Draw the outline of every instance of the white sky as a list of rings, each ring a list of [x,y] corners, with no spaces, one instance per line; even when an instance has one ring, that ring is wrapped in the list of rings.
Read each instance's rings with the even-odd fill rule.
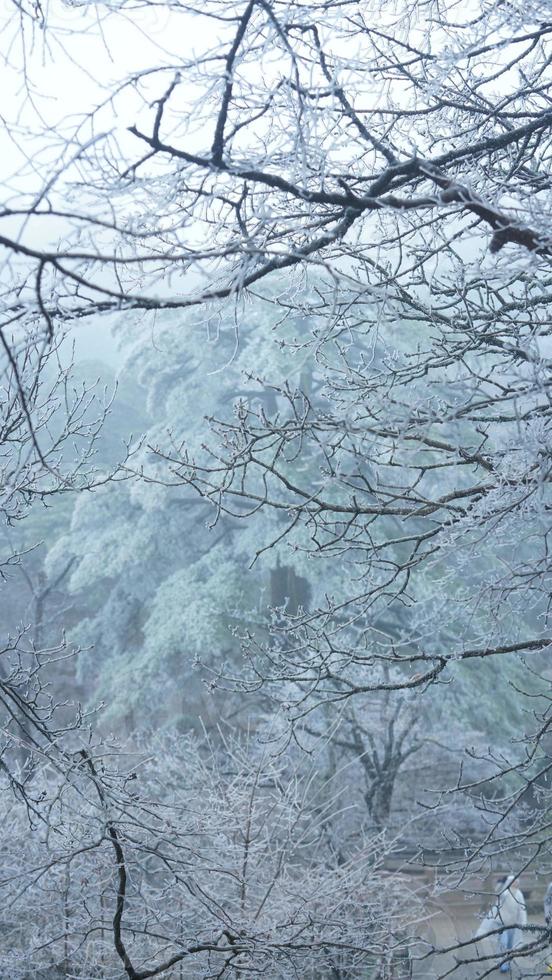
[[[2,65],[2,102],[0,111],[7,128],[0,158],[0,182],[8,181],[12,187],[29,191],[31,174],[34,170],[33,191],[44,184],[46,163],[53,169],[56,163],[55,147],[62,142],[55,137],[74,130],[86,113],[100,105],[113,90],[116,82],[151,65],[171,65],[195,56],[196,47],[203,48],[201,29],[207,25],[196,16],[178,14],[179,30],[175,38],[174,16],[161,6],[134,10],[129,14],[109,15],[100,23],[95,5],[73,7],[53,1],[50,6],[48,29],[43,32],[27,18],[16,16],[12,0],[4,0],[0,16],[0,42]],[[98,118],[100,129],[106,132],[134,121],[133,112],[139,112],[139,100],[133,106],[131,93],[127,91],[123,99],[108,105]],[[39,141],[35,133],[50,126],[50,150],[46,150],[44,138]],[[124,109],[123,119],[118,120],[116,108]],[[169,42],[176,48],[171,52]]]

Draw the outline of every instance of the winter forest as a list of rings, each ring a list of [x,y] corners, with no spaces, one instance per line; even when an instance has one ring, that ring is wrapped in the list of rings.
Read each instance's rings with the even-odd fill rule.
[[[552,968],[552,798],[552,1],[528,0],[5,0],[0,18],[2,79],[0,185],[0,980],[473,980],[548,976]]]

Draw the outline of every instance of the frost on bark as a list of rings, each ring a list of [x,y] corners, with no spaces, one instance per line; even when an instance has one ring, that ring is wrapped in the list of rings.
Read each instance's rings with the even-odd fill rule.
[[[69,475],[38,381],[62,329],[98,317],[142,317],[155,339],[156,317],[195,306],[216,332],[224,310],[233,309],[233,358],[240,345],[240,323],[253,301],[268,309],[275,337],[311,364],[299,383],[274,382],[263,363],[232,411],[212,419],[203,446],[186,446],[185,431],[160,436],[124,472],[198,494],[218,522],[252,522],[276,515],[251,557],[261,563],[267,549],[289,547],[329,581],[325,596],[315,598],[296,571],[281,571],[274,584],[272,629],[244,633],[244,669],[214,671],[215,683],[278,708],[278,740],[312,751],[316,738],[363,759],[366,805],[382,834],[407,759],[429,750],[397,721],[441,706],[441,729],[450,734],[452,701],[487,710],[503,680],[517,691],[519,709],[497,722],[499,748],[465,734],[455,778],[430,787],[422,802],[432,829],[455,800],[462,825],[442,822],[448,880],[461,889],[470,874],[508,859],[518,872],[535,861],[550,867],[550,399],[550,42],[549,3],[474,3],[464,14],[455,2],[265,1],[166,3],[167,43],[132,47],[129,70],[118,47],[138,12],[148,16],[155,4],[10,4],[5,25],[9,67],[22,71],[29,100],[8,118],[17,158],[0,213],[0,240],[7,276],[0,328],[5,374],[0,461],[5,476],[0,505],[9,522],[22,516],[32,497],[93,485],[86,449]],[[60,778],[44,807],[35,770],[31,793],[11,767],[7,783],[35,821],[46,821],[44,844],[54,856],[37,858],[35,877],[53,871],[62,919],[32,936],[33,955],[58,942],[64,959],[93,945],[131,978],[161,975],[197,955],[205,976],[222,976],[237,967],[272,976],[302,975],[392,973],[413,931],[394,890],[384,893],[394,922],[355,876],[353,851],[343,854],[319,804],[308,810],[308,828],[324,827],[324,861],[313,870],[290,853],[305,807],[299,780],[241,762],[234,771],[202,770],[201,750],[188,748],[195,801],[209,802],[205,824],[188,812],[189,796],[163,802],[172,784],[139,794],[68,726],[55,727],[56,703],[42,685],[41,654],[19,637],[8,644],[1,686],[8,712],[6,753],[25,713],[28,737]],[[82,106],[59,117],[37,97],[39,74],[52,53],[78,67],[82,37],[92,46]],[[89,445],[96,428],[78,396],[68,407],[66,434]],[[282,814],[281,837],[252,837],[253,810],[267,823],[267,806]],[[489,965],[469,946],[455,948],[457,976],[469,962],[484,977]],[[517,958],[545,950],[549,934],[534,926]],[[386,736],[374,744],[373,707],[388,706]],[[18,866],[7,875],[8,909],[20,902]],[[85,901],[70,897],[75,863]],[[258,875],[250,891],[249,868],[256,847]],[[376,868],[372,830],[368,838],[369,873]],[[108,50],[109,73],[91,63]],[[43,910],[42,884],[31,893]],[[80,868],[92,853],[90,877]],[[210,891],[213,875],[224,901]]]

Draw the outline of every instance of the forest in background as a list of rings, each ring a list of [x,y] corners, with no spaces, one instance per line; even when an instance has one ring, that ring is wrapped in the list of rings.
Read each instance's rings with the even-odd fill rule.
[[[550,253],[550,87],[547,6],[479,2],[460,23],[457,4],[401,0],[393,5],[211,0],[202,6],[166,3],[160,36],[153,3],[16,6],[5,22],[6,68],[25,78],[25,99],[15,93],[9,130],[18,167],[5,181],[1,409],[0,413],[2,813],[10,832],[1,843],[0,975],[11,978],[287,977],[382,980],[485,977],[497,966],[544,971],[551,932],[546,925],[525,925],[518,948],[457,943],[452,951],[436,947],[427,905],[454,891],[484,909],[494,901],[492,875],[512,870],[542,883],[552,876],[550,860]],[[38,89],[56,58],[68,77],[85,57],[83,39],[109,53],[120,79],[87,77],[106,98],[93,104],[53,118]],[[168,24],[191,30],[188,53],[170,53]],[[113,54],[134,27],[144,37],[130,53]]]

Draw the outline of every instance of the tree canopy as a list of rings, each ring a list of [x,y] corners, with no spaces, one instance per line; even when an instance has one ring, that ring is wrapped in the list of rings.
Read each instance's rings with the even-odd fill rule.
[[[1,775],[29,826],[28,862],[6,844],[5,933],[15,937],[8,968],[22,978],[27,967],[126,977],[259,975],[393,978],[414,975],[429,958],[433,976],[487,976],[490,966],[539,956],[551,937],[541,925],[524,926],[522,948],[494,947],[489,959],[461,939],[434,949],[416,916],[447,886],[458,892],[498,870],[550,874],[550,483],[551,38],[550,3],[437,0],[123,0],[41,4],[13,1],[3,21],[9,146],[1,173],[0,241],[5,285],[1,296],[0,511],[7,533],[1,559],[8,598],[24,580],[28,602],[8,601],[0,683],[3,720]],[[115,360],[123,394],[113,397],[68,355],[72,338],[107,326],[122,343]],[[406,852],[435,874],[410,901],[398,855]],[[38,913],[29,933],[20,900],[30,893]],[[105,732],[110,724],[132,741],[115,747]],[[155,720],[175,733],[152,736]],[[57,500],[46,524],[36,514]],[[57,912],[44,913],[50,887]],[[200,676],[213,692],[207,709]],[[76,692],[85,704],[68,709]]]

